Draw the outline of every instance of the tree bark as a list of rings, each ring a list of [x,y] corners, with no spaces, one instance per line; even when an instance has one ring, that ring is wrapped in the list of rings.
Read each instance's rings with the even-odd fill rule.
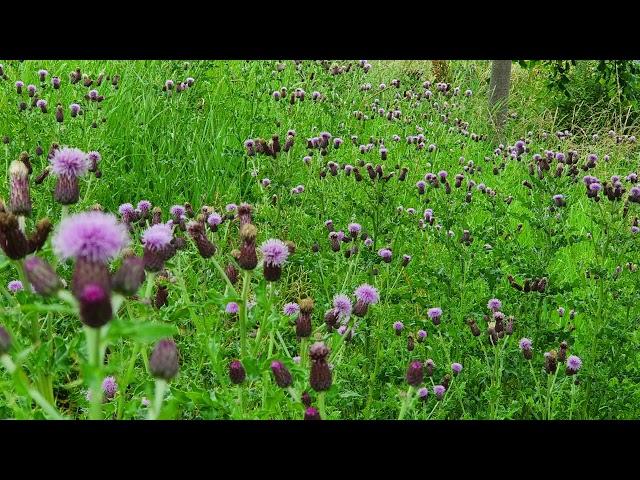
[[[508,109],[508,100],[510,87],[511,69],[512,60],[493,60],[492,67],[489,91],[489,105],[492,117],[497,130],[501,130],[505,122]]]

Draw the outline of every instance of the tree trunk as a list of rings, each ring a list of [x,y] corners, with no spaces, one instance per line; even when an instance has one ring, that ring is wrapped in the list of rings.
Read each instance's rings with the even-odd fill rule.
[[[492,117],[497,130],[501,130],[505,122],[508,109],[508,101],[510,85],[511,69],[512,60],[493,60],[492,67],[489,91],[489,105]]]

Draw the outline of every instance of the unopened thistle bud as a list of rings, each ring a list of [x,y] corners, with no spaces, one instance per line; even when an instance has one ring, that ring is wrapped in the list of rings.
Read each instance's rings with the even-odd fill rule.
[[[300,312],[296,320],[296,336],[299,338],[309,337],[312,332],[312,326],[311,317],[314,306],[314,301],[310,298],[305,298],[299,302]]]
[[[424,377],[423,364],[419,361],[414,361],[409,364],[406,376],[406,380],[408,384],[414,387],[419,386],[423,381]]]
[[[149,358],[149,369],[152,375],[156,378],[168,381],[172,379],[177,375],[179,368],[179,353],[175,342],[171,339],[165,339],[159,341],[155,346],[151,355]]]
[[[481,332],[474,318],[470,318],[466,321],[474,337],[475,336],[480,336]]]
[[[29,173],[28,168],[20,159],[12,162],[9,169],[10,181],[10,201],[9,208],[15,215],[28,216],[31,214],[32,206],[29,188]]]
[[[109,292],[100,285],[96,283],[90,283],[85,285],[79,296],[80,312],[80,318],[85,325],[93,328],[97,328],[101,327],[111,320],[112,316],[112,309]]]
[[[319,392],[328,390],[332,384],[332,375],[331,370],[327,361],[327,357],[329,353],[329,349],[321,342],[317,342],[312,345],[309,350],[309,355],[311,359],[310,385],[314,390]]]
[[[232,383],[237,384],[241,384],[245,380],[246,376],[246,372],[244,367],[239,360],[233,360],[229,365],[229,377]]]
[[[112,286],[113,290],[126,296],[130,296],[135,294],[145,280],[145,265],[144,260],[140,257],[134,256],[130,256],[125,258],[120,268],[112,277]]]
[[[242,243],[238,260],[238,263],[241,268],[245,270],[251,270],[255,269],[258,263],[256,248],[256,241],[257,229],[254,225],[247,223],[240,228],[240,234]]]
[[[36,293],[43,296],[48,296],[55,295],[62,287],[62,282],[49,263],[38,257],[33,256],[24,261],[24,267],[27,278],[33,287]]]
[[[287,368],[282,362],[278,361],[273,361],[271,364],[271,368],[276,384],[281,388],[286,388],[292,385],[293,381],[291,374]]]
[[[231,284],[234,285],[237,283],[238,279],[238,273],[237,269],[233,266],[234,265],[230,263],[226,266],[225,271],[225,273]]]
[[[198,251],[203,258],[209,258],[215,254],[216,247],[206,236],[203,224],[199,222],[193,221],[188,223],[187,229],[189,234],[196,245]]]

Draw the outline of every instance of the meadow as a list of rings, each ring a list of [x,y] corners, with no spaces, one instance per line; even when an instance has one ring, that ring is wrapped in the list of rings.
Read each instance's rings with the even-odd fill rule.
[[[498,133],[489,120],[487,98],[489,62],[453,61],[445,79],[426,62],[352,61],[2,61],[0,71],[0,138],[6,176],[0,187],[0,419],[540,419],[631,419],[640,416],[639,289],[640,193],[638,154],[634,128],[613,124],[605,129],[563,121],[534,101],[535,75],[517,68],[513,73],[508,122]]]

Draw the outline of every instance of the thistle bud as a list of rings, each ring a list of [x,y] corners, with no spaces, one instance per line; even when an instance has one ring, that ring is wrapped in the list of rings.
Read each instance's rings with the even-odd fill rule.
[[[20,159],[12,162],[9,169],[10,181],[10,209],[15,215],[28,216],[31,214],[32,206],[29,189],[29,171],[27,166]]]
[[[298,338],[310,337],[312,330],[311,315],[314,307],[314,303],[312,299],[306,298],[299,302],[300,308],[300,313],[296,320],[296,334]]]
[[[154,305],[157,310],[167,305],[168,297],[168,289],[166,285],[158,285],[154,299]]]
[[[312,362],[310,376],[310,383],[312,388],[316,391],[326,391],[332,386],[332,375],[331,370],[327,362],[327,357],[329,353],[329,349],[321,342],[317,342],[310,347],[309,354]]]
[[[179,354],[175,342],[171,339],[165,339],[159,341],[155,346],[153,351],[149,359],[149,368],[152,375],[156,378],[168,381],[172,379],[177,375],[179,368]]]
[[[469,318],[466,322],[470,328],[471,332],[472,332],[473,336],[480,336],[481,332],[476,322],[473,318]]]
[[[306,391],[302,393],[301,398],[301,403],[307,408],[311,406],[312,399],[307,391]]]
[[[235,267],[230,263],[226,266],[225,271],[225,273],[231,284],[234,285],[237,283],[238,279],[238,273],[239,273]]]
[[[244,367],[239,360],[233,360],[229,366],[229,377],[232,383],[237,384],[241,384],[245,380],[246,376],[246,372]]]
[[[321,418],[319,412],[316,408],[312,407],[308,407],[305,411],[304,418],[304,420],[321,420]],[[294,98],[292,94],[292,104]]]
[[[109,293],[100,285],[96,283],[90,283],[85,285],[79,297],[80,309],[80,318],[85,325],[93,328],[97,328],[101,327],[111,320],[112,316],[112,308]]]
[[[38,221],[34,230],[28,239],[28,253],[33,253],[41,249],[44,245],[49,235],[53,228],[51,221],[47,218],[43,218]]]
[[[50,296],[56,294],[62,287],[62,282],[49,263],[38,257],[34,256],[24,260],[24,268],[27,278],[37,293],[43,296]]]
[[[10,335],[4,326],[0,325],[0,357],[8,353],[11,347],[12,340]]]
[[[135,256],[130,256],[125,259],[119,269],[112,278],[112,286],[113,290],[126,296],[130,296],[135,294],[145,280],[145,263],[142,258]]]
[[[240,233],[242,244],[238,260],[239,266],[245,270],[251,270],[255,269],[258,263],[256,248],[256,241],[257,229],[254,225],[247,223],[240,228]]]
[[[286,388],[292,385],[293,382],[291,374],[284,364],[279,361],[275,361],[271,363],[271,369],[275,379],[276,384],[281,388]]]
[[[420,361],[413,361],[409,365],[406,376],[406,380],[409,385],[416,387],[420,385],[423,381],[424,377],[423,366]]]

